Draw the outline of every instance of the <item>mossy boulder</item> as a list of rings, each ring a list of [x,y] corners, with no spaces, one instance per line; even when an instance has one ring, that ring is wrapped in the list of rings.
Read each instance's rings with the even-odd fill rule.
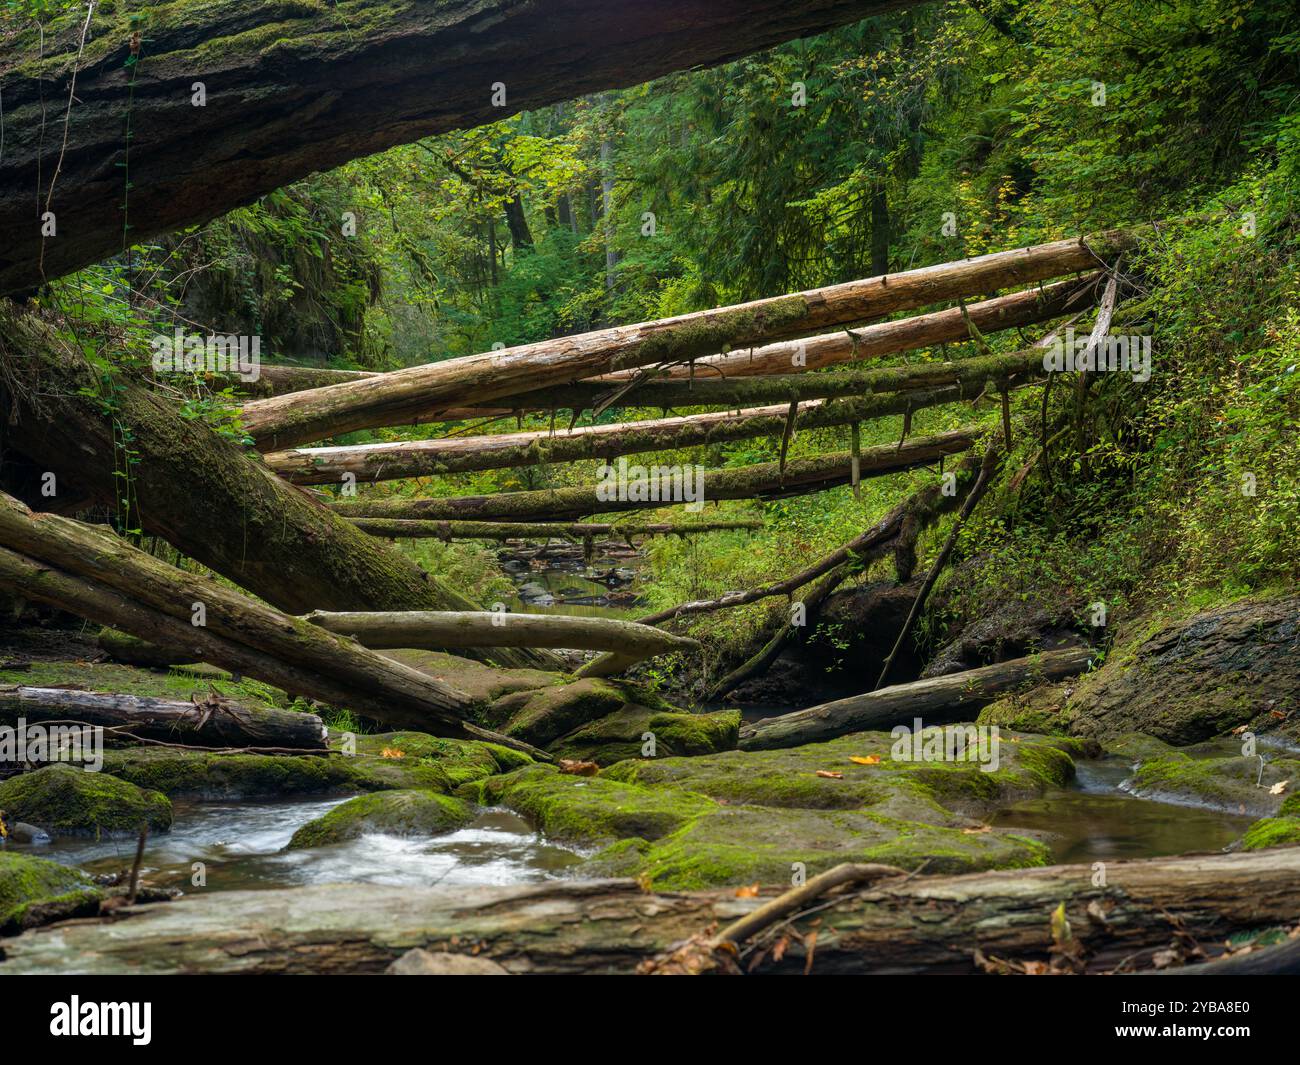
[[[372,832],[401,836],[431,836],[453,831],[469,823],[475,814],[471,805],[463,800],[429,791],[400,790],[375,793],[351,799],[298,829],[289,842],[288,850],[327,845],[353,839]]]
[[[1252,824],[1242,838],[1240,845],[1242,850],[1256,850],[1282,846],[1293,846],[1300,845],[1300,817],[1277,817],[1262,819]]]
[[[167,831],[172,823],[172,805],[164,794],[101,773],[89,772],[67,765],[52,765],[0,782],[0,806],[12,821],[28,822],[57,837],[74,835],[118,836],[135,835],[143,824],[152,831]]]
[[[510,694],[495,702],[486,716],[487,723],[507,735],[544,748],[561,737],[583,725],[619,711],[627,702],[619,687],[606,681],[593,678],[583,678],[570,683]]]
[[[529,818],[544,835],[594,849],[582,870],[589,875],[641,876],[659,889],[681,889],[743,883],[788,884],[796,868],[811,875],[844,861],[879,862],[946,872],[1045,864],[1049,850],[1041,843],[973,821],[1008,803],[1066,784],[1072,775],[1071,741],[1048,742],[1029,737],[1003,738],[997,770],[988,773],[972,762],[904,762],[891,759],[892,738],[887,733],[864,733],[799,748],[761,752],[730,751],[693,757],[639,758],[622,761],[593,777],[565,775],[548,766],[534,766],[467,786],[459,793],[485,804],[506,806]]]
[[[565,679],[559,674],[538,670],[522,668],[502,669],[469,659],[436,651],[399,649],[382,651],[384,655],[452,686],[469,695],[476,707],[483,709],[504,696],[514,693],[562,685]]]
[[[1041,735],[1067,735],[1071,716],[1067,709],[1069,698],[1074,692],[1074,680],[1066,684],[1054,683],[1040,685],[1024,693],[1013,693],[1002,697],[982,709],[977,718],[977,724]]]
[[[102,894],[93,884],[88,876],[80,871],[51,861],[0,849],[0,934],[9,934],[54,919],[94,911]]]
[[[591,761],[607,766],[626,759],[640,757],[647,742],[647,734],[652,735],[656,757],[710,754],[735,748],[738,738],[740,722],[740,711],[724,711],[702,714],[666,711],[630,702],[615,712],[572,731],[550,744],[547,749],[558,757]]]
[[[338,753],[327,756],[283,756],[215,753],[154,748],[105,751],[104,772],[172,796],[209,800],[250,799],[312,794],[345,794],[402,789],[419,789],[448,793],[461,784],[528,763],[529,757],[494,744],[439,738],[420,733],[406,732],[352,736],[331,732],[330,745]]]
[[[1188,746],[1251,723],[1261,733],[1276,724],[1271,712],[1300,704],[1300,654],[1295,653],[1300,636],[1300,594],[1262,599],[1246,599],[1176,620],[1155,619],[1142,628],[1123,635],[1099,671],[1083,678],[1067,705],[1071,733],[1106,737],[1137,731],[1179,746]]]
[[[1233,740],[1168,752],[1141,760],[1125,788],[1137,796],[1174,804],[1202,806],[1263,818],[1279,814],[1285,794],[1272,792],[1272,787],[1284,781],[1300,782],[1300,760],[1293,758],[1246,756],[1239,752],[1224,754],[1222,749],[1233,747]]]

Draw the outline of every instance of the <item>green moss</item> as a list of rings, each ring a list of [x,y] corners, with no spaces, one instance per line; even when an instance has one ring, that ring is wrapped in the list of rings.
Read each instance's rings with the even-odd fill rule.
[[[406,790],[383,792],[354,798],[298,829],[288,844],[289,849],[315,847],[357,838],[370,831],[403,836],[429,836],[450,832],[467,824],[474,816],[472,807],[462,800],[433,792]]]
[[[229,679],[229,674],[217,671],[201,676],[180,667],[167,671],[140,668],[124,664],[58,661],[54,662],[33,662],[24,669],[0,670],[0,683],[39,687],[55,687],[108,692],[189,702],[194,693],[207,694],[210,687],[229,700],[252,708],[283,707],[289,702],[283,693],[269,685],[246,678],[237,682]],[[0,719],[17,716],[18,711],[0,711]]]
[[[667,713],[636,704],[627,704],[617,711],[572,731],[549,746],[548,750],[559,757],[594,761],[603,766],[641,756],[647,732],[654,735],[656,757],[708,754],[734,747],[738,738],[739,714],[736,710],[705,714]]]
[[[491,703],[517,692],[525,692],[564,684],[565,678],[559,674],[526,668],[504,669],[433,650],[386,650],[384,654],[469,695],[476,708],[485,712]]]
[[[576,728],[617,711],[624,706],[625,700],[621,691],[609,682],[593,678],[508,696],[494,704],[487,719],[490,724],[510,736],[544,747]]]
[[[1237,755],[1224,757],[1202,756],[1182,751],[1169,751],[1161,756],[1142,761],[1134,774],[1129,787],[1135,794],[1160,800],[1207,806],[1233,812],[1269,816],[1278,814],[1282,799],[1269,791],[1272,785],[1281,781],[1300,779],[1300,760],[1284,758],[1271,759],[1262,765],[1258,758]]]
[[[1251,825],[1241,840],[1241,850],[1256,850],[1274,847],[1300,845],[1300,817],[1277,817],[1262,819]]]
[[[156,790],[147,790],[105,774],[89,772],[67,765],[50,765],[33,772],[25,773],[0,783],[0,806],[12,820],[29,822],[55,835],[134,835],[145,823],[152,831],[167,831],[172,823],[171,802]]]
[[[613,368],[695,358],[729,350],[733,344],[759,342],[764,337],[778,336],[804,320],[808,313],[807,300],[799,295],[790,295],[766,303],[758,308],[743,307],[712,313],[705,317],[653,328],[632,351],[632,355],[615,357]]]
[[[49,906],[65,911],[70,907],[95,902],[100,896],[87,875],[78,870],[47,860],[0,849],[0,931],[15,931],[28,926],[34,908]]]

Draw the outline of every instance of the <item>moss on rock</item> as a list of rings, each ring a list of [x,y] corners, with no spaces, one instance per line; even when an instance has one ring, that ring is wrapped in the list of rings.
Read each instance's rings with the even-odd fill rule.
[[[573,682],[510,695],[494,703],[486,717],[487,723],[510,736],[543,747],[583,725],[619,711],[626,701],[621,690],[615,685],[601,679],[585,678]]]
[[[453,831],[473,820],[473,808],[463,800],[433,792],[416,790],[398,790],[371,794],[351,799],[298,829],[289,842],[288,849],[315,847],[357,838],[366,833],[375,832],[403,836],[431,836]]]
[[[52,915],[65,916],[96,906],[102,894],[81,871],[41,858],[0,850],[0,933],[16,932],[39,923]]]
[[[705,714],[663,711],[632,703],[611,714],[572,731],[550,745],[547,749],[558,757],[594,761],[605,767],[622,760],[641,757],[647,733],[653,734],[657,757],[681,755],[704,755],[734,748],[737,742],[740,722],[740,711],[723,711]]]
[[[1263,761],[1255,756],[1232,755],[1220,756],[1207,749],[1192,748],[1184,751],[1172,751],[1140,762],[1127,786],[1132,793],[1141,797],[1177,804],[1203,806],[1259,817],[1271,817],[1279,813],[1283,801],[1282,796],[1271,792],[1272,786],[1284,780],[1300,780],[1300,759],[1280,758]]]
[[[1261,819],[1250,826],[1242,838],[1240,846],[1244,850],[1256,850],[1282,846],[1300,845],[1300,817],[1275,817]]]
[[[399,649],[383,651],[385,655],[468,694],[476,707],[482,710],[498,699],[514,693],[562,685],[565,679],[559,674],[524,668],[502,669],[472,660],[436,651]]]
[[[172,823],[172,805],[165,795],[110,776],[60,764],[52,765],[0,782],[0,806],[11,820],[28,822],[56,836],[93,834],[106,836],[135,835],[144,824],[152,831],[167,831]]]

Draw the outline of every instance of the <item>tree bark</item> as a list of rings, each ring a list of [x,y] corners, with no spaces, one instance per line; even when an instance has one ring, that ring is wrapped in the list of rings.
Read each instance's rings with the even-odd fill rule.
[[[0,722],[13,727],[21,717],[29,724],[48,721],[74,721],[93,726],[122,729],[135,736],[206,748],[259,748],[327,750],[326,729],[317,715],[268,708],[256,709],[223,700],[210,702],[185,702],[133,695],[11,685],[0,686]]]
[[[362,884],[200,894],[116,912],[109,920],[68,922],[4,940],[2,974],[59,973],[379,973],[412,947],[461,952],[495,960],[513,973],[628,974],[686,940],[750,914],[771,899],[736,896],[735,889],[651,895],[629,880],[575,880],[509,887],[396,887]],[[974,956],[1043,963],[1052,957],[1052,913],[1062,903],[1072,934],[1083,945],[1088,972],[1109,972],[1126,960],[1131,969],[1149,968],[1152,954],[1177,937],[1214,945],[1234,933],[1292,923],[1300,909],[1300,847],[1107,863],[1106,884],[1097,885],[1090,865],[1069,865],[946,876],[899,876],[834,896],[810,912],[791,918],[789,946],[778,961],[769,950],[757,973],[803,973],[816,929],[811,971],[820,974],[974,974],[983,971]]]
[[[675,505],[683,500],[602,499],[597,491],[603,486],[590,485],[565,488],[501,493],[483,496],[414,499],[396,498],[346,500],[332,504],[337,513],[350,517],[434,520],[521,521],[554,521],[591,515]],[[763,498],[804,494],[848,484],[852,476],[852,455],[846,452],[788,461],[783,476],[778,463],[762,463],[740,468],[715,470],[703,475],[702,500]],[[939,461],[944,456],[963,452],[972,446],[977,430],[969,427],[932,436],[863,450],[860,465],[862,476],[880,476]]]
[[[641,421],[585,426],[559,432],[544,430],[477,436],[388,442],[272,452],[265,456],[268,467],[294,484],[341,484],[350,473],[358,484],[442,474],[560,463],[682,449],[760,437],[785,438],[786,432],[855,424],[979,397],[995,375],[961,377],[953,384],[936,388],[889,392],[872,396],[809,401],[790,419],[789,404],[798,400],[793,396],[782,405]],[[1041,352],[1035,366],[1023,358],[1017,362],[1024,378],[1044,375]]]
[[[59,498],[78,489],[113,509],[125,487],[130,487],[126,521],[166,540],[183,553],[284,610],[298,614],[313,609],[478,609],[478,605],[443,584],[399,551],[344,522],[316,500],[273,475],[234,442],[215,433],[199,420],[183,419],[166,399],[122,374],[104,383],[74,346],[60,339],[47,323],[0,300],[0,350],[9,374],[0,384],[0,398],[6,416],[0,426],[5,446],[19,451],[58,474]],[[496,659],[506,665],[553,664],[533,654],[506,651]],[[124,453],[117,440],[129,432],[132,455]]]
[[[367,647],[378,649],[504,646],[542,647],[607,651],[616,650],[643,658],[665,653],[698,649],[699,641],[668,633],[654,627],[610,618],[487,612],[449,612],[335,613],[318,611],[306,616],[305,620],[350,638]]]
[[[560,523],[433,521],[369,518],[350,518],[351,522],[369,535],[393,538],[437,538],[445,541],[482,539],[499,540],[560,538],[574,540],[584,540],[599,536],[632,536],[697,535],[718,531],[753,530],[762,528],[763,522],[756,520],[743,520],[679,523]]]
[[[314,172],[448,130],[476,126],[561,100],[644,82],[667,72],[718,63],[906,5],[910,0],[818,0],[793,6],[773,0],[670,0],[637,6],[586,0],[464,0],[457,2],[290,4],[264,3],[97,7],[89,41],[81,51],[82,10],[7,35],[0,74],[4,89],[6,144],[0,163],[0,293],[18,292],[123,251],[125,223],[133,242],[206,221]],[[57,217],[57,235],[41,240],[42,213],[49,210]],[[205,87],[205,106],[194,106],[195,82]],[[504,107],[494,88],[505,85]]]
[[[920,717],[929,725],[955,720],[963,713],[992,701],[998,696],[1027,682],[1040,683],[1073,675],[1084,671],[1097,653],[1090,648],[1070,647],[949,675],[902,684],[758,721],[742,727],[739,744],[741,750],[768,750],[808,744],[859,731],[882,729]]]
[[[436,408],[493,399],[625,368],[696,359],[724,348],[790,338],[832,326],[846,325],[908,309],[1093,268],[1135,245],[1137,231],[1114,232],[985,255],[980,257],[655,321],[618,327],[399,370],[376,377],[246,403],[243,424],[262,450],[282,449],[362,429],[405,424]]]

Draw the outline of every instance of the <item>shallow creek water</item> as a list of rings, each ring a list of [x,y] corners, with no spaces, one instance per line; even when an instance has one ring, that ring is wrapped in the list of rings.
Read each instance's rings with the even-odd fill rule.
[[[484,810],[468,827],[437,838],[407,838],[371,833],[349,842],[312,849],[283,851],[294,831],[346,799],[268,803],[176,803],[173,830],[150,838],[143,863],[145,874],[153,886],[189,889],[195,861],[205,863],[208,890],[240,890],[328,883],[359,882],[401,886],[458,885],[492,885],[537,882],[560,876],[583,859],[571,850],[546,842],[520,816],[505,810]],[[28,851],[95,873],[114,873],[131,866],[136,841],[63,839]]]

